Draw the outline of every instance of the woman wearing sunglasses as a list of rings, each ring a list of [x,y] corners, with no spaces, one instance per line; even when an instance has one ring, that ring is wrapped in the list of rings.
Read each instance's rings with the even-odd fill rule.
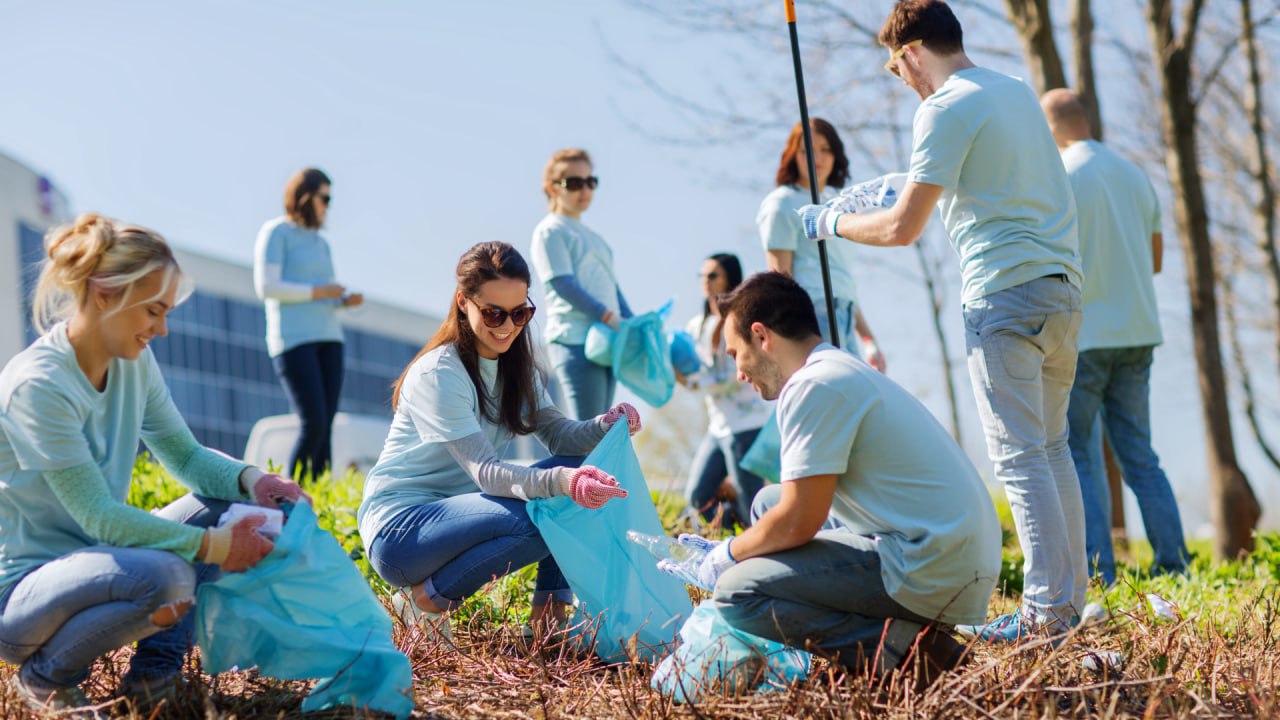
[[[705,300],[702,311],[688,322],[687,330],[697,341],[697,349],[704,369],[695,375],[679,378],[687,388],[704,393],[709,425],[707,433],[696,452],[691,466],[686,495],[691,508],[709,523],[715,519],[721,500],[726,500],[722,487],[727,477],[734,487],[735,497],[728,501],[728,512],[721,517],[722,526],[749,525],[751,503],[765,481],[738,465],[773,412],[773,403],[764,401],[749,383],[739,382],[735,362],[728,357],[720,330],[719,313],[713,298],[734,290],[744,279],[741,265],[737,255],[717,252],[703,262],[699,277]]]
[[[394,421],[378,461],[367,477],[357,522],[372,567],[389,585],[407,590],[393,595],[394,610],[411,627],[420,627],[429,637],[451,637],[446,613],[491,580],[533,563],[539,564],[530,625],[539,632],[546,622],[563,622],[572,597],[566,581],[524,507],[529,498],[567,496],[583,507],[595,509],[626,493],[611,476],[592,466],[578,466],[614,423],[624,419],[632,435],[641,428],[637,411],[625,402],[586,422],[566,419],[548,398],[543,374],[536,365],[533,341],[524,331],[536,308],[527,300],[531,274],[523,258],[508,243],[490,242],[474,246],[463,255],[456,268],[457,285],[448,317],[396,383],[393,395]],[[554,456],[527,468],[500,460],[516,434],[534,434]]]
[[[784,147],[775,176],[776,187],[763,200],[756,218],[769,269],[790,275],[806,290],[813,302],[823,338],[830,343],[830,326],[817,243],[806,239],[797,210],[812,203],[802,124],[796,123]],[[827,243],[827,255],[840,344],[851,353],[864,358],[882,373],[885,369],[885,360],[856,302],[855,285],[852,270],[855,263],[851,243]],[[811,122],[816,179],[823,200],[830,199],[848,180],[848,162],[842,142],[832,125],[823,119],[813,118]],[[855,332],[860,344],[854,340]]]
[[[531,258],[545,294],[548,318],[545,333],[548,355],[564,396],[567,412],[576,419],[595,417],[610,406],[616,383],[612,370],[588,361],[584,347],[589,326],[598,321],[617,329],[620,320],[632,314],[619,288],[614,271],[612,250],[602,237],[581,222],[581,216],[590,206],[599,179],[593,175],[590,156],[582,149],[563,149],[553,154],[544,171],[543,188],[549,202],[549,212],[533,230]]]
[[[260,230],[255,247],[254,277],[256,294],[265,302],[267,350],[300,424],[300,433],[286,469],[298,477],[320,475],[331,462],[331,427],[337,410],[343,375],[343,334],[336,314],[339,308],[360,306],[364,298],[336,282],[329,244],[319,232],[324,223],[331,200],[329,179],[323,171],[309,167],[294,174],[286,184],[284,195],[285,215],[267,222]]]

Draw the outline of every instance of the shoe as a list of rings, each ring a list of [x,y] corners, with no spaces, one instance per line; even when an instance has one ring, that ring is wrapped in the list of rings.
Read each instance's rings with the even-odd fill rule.
[[[956,625],[955,629],[957,633],[969,640],[980,640],[995,643],[1014,643],[1031,637],[1036,632],[1024,620],[1018,611],[997,617],[988,623],[979,625]]]
[[[944,674],[962,665],[968,658],[967,647],[954,639],[951,635],[931,625],[920,632],[907,655],[899,662],[899,669],[915,672],[915,687],[917,692],[922,692]]]
[[[127,674],[121,683],[118,693],[121,697],[131,700],[140,714],[150,715],[153,710],[164,704],[172,707],[180,689],[186,684],[180,671],[164,676],[145,678]]]
[[[100,720],[104,717],[90,702],[77,685],[48,692],[37,691],[26,685],[17,673],[11,677],[11,686],[15,693],[26,703],[29,708],[38,713],[52,713],[61,718],[69,718],[73,720]]]
[[[416,628],[422,633],[423,639],[433,642],[444,642],[452,644],[453,638],[450,621],[446,613],[434,613],[423,610],[404,592],[394,592],[391,597],[391,603],[394,614],[407,628]]]
[[[1101,603],[1095,601],[1087,603],[1079,618],[1079,625],[1084,628],[1098,626],[1106,623],[1109,617],[1107,610]]]

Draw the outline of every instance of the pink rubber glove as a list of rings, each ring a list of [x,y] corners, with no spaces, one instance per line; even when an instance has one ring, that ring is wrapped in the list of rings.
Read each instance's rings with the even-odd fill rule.
[[[624,402],[614,406],[601,417],[601,421],[606,431],[610,429],[619,420],[625,416],[628,425],[629,435],[634,436],[637,432],[641,430],[642,426],[639,414],[635,407],[628,403]]]
[[[263,473],[256,468],[251,467],[244,470],[241,477],[241,483],[256,505],[278,509],[280,500],[296,504],[300,500],[304,500],[313,506],[312,498],[293,481],[276,473]]]
[[[256,565],[274,548],[274,544],[256,530],[266,521],[262,515],[254,515],[244,518],[231,526],[206,529],[206,541],[203,545],[202,561],[218,565],[226,572],[241,572]]]
[[[567,495],[577,504],[588,509],[598,509],[606,504],[611,498],[625,498],[628,494],[626,490],[619,487],[616,479],[596,467],[587,465],[577,469],[565,468],[566,473],[562,475],[562,487]]]

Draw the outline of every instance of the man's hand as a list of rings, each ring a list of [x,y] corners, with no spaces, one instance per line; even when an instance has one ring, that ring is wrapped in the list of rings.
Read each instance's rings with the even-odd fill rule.
[[[824,205],[807,205],[795,211],[800,217],[806,238],[810,240],[825,240],[837,238],[836,224],[842,212],[835,210]]]

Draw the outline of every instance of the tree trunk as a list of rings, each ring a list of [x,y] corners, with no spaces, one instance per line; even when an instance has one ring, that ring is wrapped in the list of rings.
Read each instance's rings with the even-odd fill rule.
[[[1076,83],[1074,90],[1082,97],[1089,118],[1094,139],[1101,141],[1103,137],[1103,127],[1093,63],[1093,21],[1090,0],[1072,0],[1071,11],[1071,21]]]
[[[1252,532],[1260,515],[1260,506],[1238,464],[1234,447],[1221,353],[1215,289],[1216,278],[1203,185],[1198,163],[1196,106],[1191,90],[1191,65],[1202,0],[1189,0],[1182,37],[1174,36],[1171,0],[1150,0],[1147,17],[1162,87],[1161,124],[1166,149],[1165,159],[1173,189],[1177,230],[1186,260],[1195,353],[1207,443],[1212,517],[1216,532],[1215,551],[1219,558],[1232,558],[1253,548]]]
[[[1006,0],[1008,12],[1023,42],[1025,56],[1038,94],[1042,94],[1049,90],[1066,86],[1064,68],[1054,39],[1049,4],[1049,0]]]
[[[1266,261],[1274,316],[1273,320],[1277,345],[1277,360],[1280,361],[1280,254],[1277,250],[1276,191],[1271,179],[1272,169],[1268,151],[1261,71],[1251,0],[1241,0],[1242,40],[1248,67],[1249,78],[1246,89],[1245,100],[1253,142],[1250,148],[1253,162],[1252,172],[1258,185],[1259,197],[1255,212],[1259,235],[1256,243]]]

